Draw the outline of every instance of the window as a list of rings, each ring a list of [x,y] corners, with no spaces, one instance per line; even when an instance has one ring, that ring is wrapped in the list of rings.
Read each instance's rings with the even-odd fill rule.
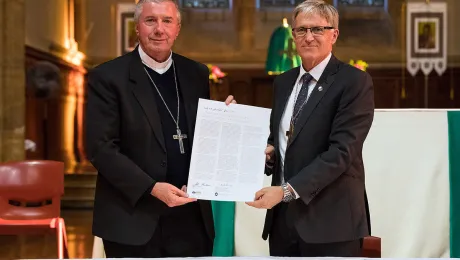
[[[187,8],[206,9],[227,9],[231,8],[231,1],[229,0],[180,0],[180,4],[182,8]]]
[[[370,8],[375,7],[381,8],[387,10],[388,3],[388,0],[334,0],[334,5],[337,7],[372,7]]]
[[[258,0],[257,3],[257,7],[260,8],[271,8],[294,7],[304,1],[305,0]]]

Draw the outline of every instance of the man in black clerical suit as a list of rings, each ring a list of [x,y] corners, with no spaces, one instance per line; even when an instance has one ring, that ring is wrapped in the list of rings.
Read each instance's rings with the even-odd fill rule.
[[[98,172],[94,206],[93,234],[102,238],[107,257],[184,257],[211,256],[213,250],[214,228],[210,201],[197,201],[188,197],[183,187],[187,183],[197,108],[199,98],[209,99],[208,67],[172,52],[171,48],[180,31],[180,14],[176,3],[171,0],[142,0],[137,3],[135,11],[136,30],[140,45],[132,52],[98,66],[89,73],[86,112],[86,147],[90,160]],[[225,104],[236,103],[230,95]]]
[[[362,239],[369,234],[368,217],[366,210],[365,185],[365,178],[362,154],[363,145],[372,124],[374,111],[374,97],[372,80],[369,74],[338,60],[332,53],[332,47],[339,35],[338,24],[338,12],[334,7],[320,0],[306,0],[293,10],[293,35],[302,65],[278,76],[274,81],[274,100],[271,117],[267,154],[268,174],[272,174],[272,185],[257,192],[254,201],[247,204],[255,207],[268,209],[263,234],[264,239],[269,238],[270,255],[275,256],[293,256],[312,257],[335,256],[339,257],[360,256]]]

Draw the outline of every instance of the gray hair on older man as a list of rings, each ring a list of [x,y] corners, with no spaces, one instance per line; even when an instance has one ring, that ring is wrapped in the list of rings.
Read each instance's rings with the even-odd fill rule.
[[[180,25],[181,21],[181,15],[177,1],[173,0],[139,0],[136,5],[134,13],[134,20],[137,24],[139,22],[139,18],[141,13],[142,13],[143,5],[147,3],[154,3],[159,4],[165,2],[171,2],[175,4],[177,11],[177,18]]]
[[[298,15],[302,13],[307,15],[312,14],[316,14],[324,18],[330,25],[336,29],[338,29],[339,20],[339,16],[338,12],[335,7],[329,4],[322,0],[306,0],[300,4],[294,9],[292,17],[292,24],[295,28],[295,21]]]

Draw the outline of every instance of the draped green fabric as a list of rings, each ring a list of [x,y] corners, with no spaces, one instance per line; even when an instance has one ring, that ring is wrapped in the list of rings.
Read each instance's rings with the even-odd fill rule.
[[[266,72],[269,74],[279,74],[284,72],[290,69],[301,65],[301,60],[297,54],[291,31],[291,27],[280,26],[273,33],[270,40],[267,57],[266,64]]]
[[[449,147],[449,172],[450,194],[450,258],[460,258],[460,111],[449,111],[448,114]]]
[[[235,213],[235,202],[212,201],[212,208],[214,220],[215,230],[215,238],[214,243],[213,256],[225,257],[226,256],[234,256],[234,235]]]

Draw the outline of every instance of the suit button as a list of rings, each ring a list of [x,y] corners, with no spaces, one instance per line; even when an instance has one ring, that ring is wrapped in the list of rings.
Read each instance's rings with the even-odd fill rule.
[[[166,165],[166,161],[162,161],[161,164],[162,167],[165,167]]]

